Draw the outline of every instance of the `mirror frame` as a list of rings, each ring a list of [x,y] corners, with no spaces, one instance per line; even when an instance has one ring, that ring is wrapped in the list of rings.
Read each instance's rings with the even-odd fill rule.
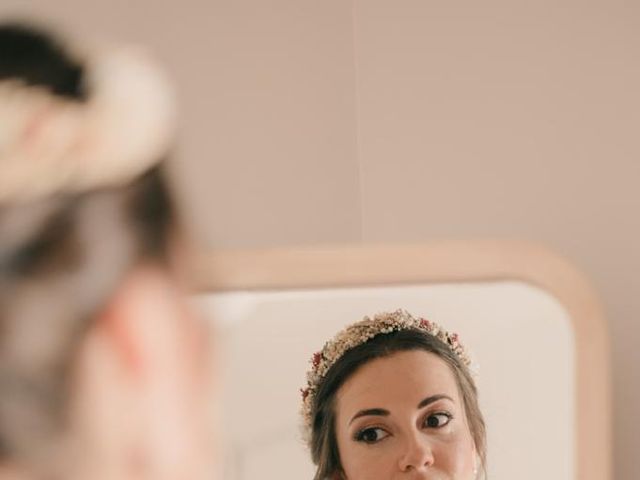
[[[381,286],[440,283],[515,280],[531,284],[546,291],[558,300],[570,316],[575,337],[576,397],[575,439],[576,443],[576,480],[612,480],[612,425],[610,351],[609,333],[602,307],[593,288],[584,275],[565,259],[543,246],[521,241],[471,240],[467,241],[448,241],[403,245],[381,245],[363,244],[260,249],[217,250],[194,255],[190,262],[191,280],[197,294],[207,292]]]

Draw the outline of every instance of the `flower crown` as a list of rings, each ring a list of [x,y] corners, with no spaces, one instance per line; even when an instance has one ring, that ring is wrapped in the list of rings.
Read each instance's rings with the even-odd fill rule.
[[[52,93],[45,88],[26,84],[18,77],[0,80],[0,203],[29,200],[59,193],[73,193],[125,184],[158,162],[171,146],[175,127],[175,104],[173,90],[165,74],[145,52],[136,47],[119,47],[98,50],[84,59],[86,79],[89,95],[86,101],[72,100]]]
[[[351,325],[342,330],[331,340],[326,343],[321,351],[314,353],[310,361],[311,368],[307,373],[307,386],[301,389],[302,399],[302,408],[301,413],[303,418],[305,434],[310,439],[313,419],[312,410],[319,385],[333,365],[348,351],[364,343],[381,334],[388,334],[395,331],[410,330],[419,330],[431,335],[447,345],[450,349],[467,368],[471,368],[472,364],[471,359],[456,333],[450,333],[441,328],[437,323],[423,318],[416,318],[406,311],[400,309],[393,312],[379,313],[372,318],[366,317],[362,320]]]

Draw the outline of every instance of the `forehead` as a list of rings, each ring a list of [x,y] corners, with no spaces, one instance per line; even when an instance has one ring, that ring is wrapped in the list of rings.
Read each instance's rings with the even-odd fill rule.
[[[368,408],[386,408],[392,410],[394,406],[399,407],[409,404],[413,410],[421,400],[432,395],[443,394],[450,396],[455,403],[459,403],[459,394],[456,379],[449,365],[439,357],[432,353],[421,350],[394,353],[389,356],[373,360],[362,366],[342,385],[337,394],[337,406],[338,414],[343,413],[347,414]]]

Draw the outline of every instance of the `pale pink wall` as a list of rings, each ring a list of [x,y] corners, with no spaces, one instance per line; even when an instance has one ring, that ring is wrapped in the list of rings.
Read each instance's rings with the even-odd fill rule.
[[[183,140],[174,167],[178,187],[194,231],[203,244],[214,246],[255,246],[321,243],[423,240],[447,237],[517,237],[543,242],[570,258],[590,276],[604,298],[611,323],[614,358],[616,479],[640,479],[635,455],[640,446],[640,379],[634,366],[640,365],[640,284],[640,218],[640,141],[637,132],[640,116],[640,4],[616,0],[515,2],[426,2],[419,0],[250,0],[195,2],[43,0],[2,0],[0,13],[17,7],[83,31],[138,40],[153,46],[174,72],[184,110]]]
[[[614,448],[615,479],[640,479],[636,453],[640,446],[640,377],[635,366],[640,365],[640,281],[640,136],[640,3],[604,2],[471,2],[463,7],[457,2],[442,2],[357,0],[356,45],[359,84],[359,144],[363,191],[363,240],[368,241],[401,241],[448,237],[517,237],[543,242],[571,259],[589,275],[605,301],[613,338],[615,443]]]
[[[84,35],[132,40],[151,46],[170,69],[179,90],[183,119],[182,143],[173,166],[193,230],[204,244],[238,246],[261,244],[358,241],[361,237],[359,172],[356,153],[353,40],[351,5],[343,0],[303,1],[298,0],[202,1],[113,0],[101,2],[78,0],[1,0],[0,13],[17,12],[36,15]]]

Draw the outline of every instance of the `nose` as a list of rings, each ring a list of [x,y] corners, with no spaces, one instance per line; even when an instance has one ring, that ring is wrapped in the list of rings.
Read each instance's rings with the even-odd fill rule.
[[[424,471],[433,465],[435,460],[432,447],[428,439],[418,434],[408,439],[400,456],[399,465],[400,472],[420,471]]]

